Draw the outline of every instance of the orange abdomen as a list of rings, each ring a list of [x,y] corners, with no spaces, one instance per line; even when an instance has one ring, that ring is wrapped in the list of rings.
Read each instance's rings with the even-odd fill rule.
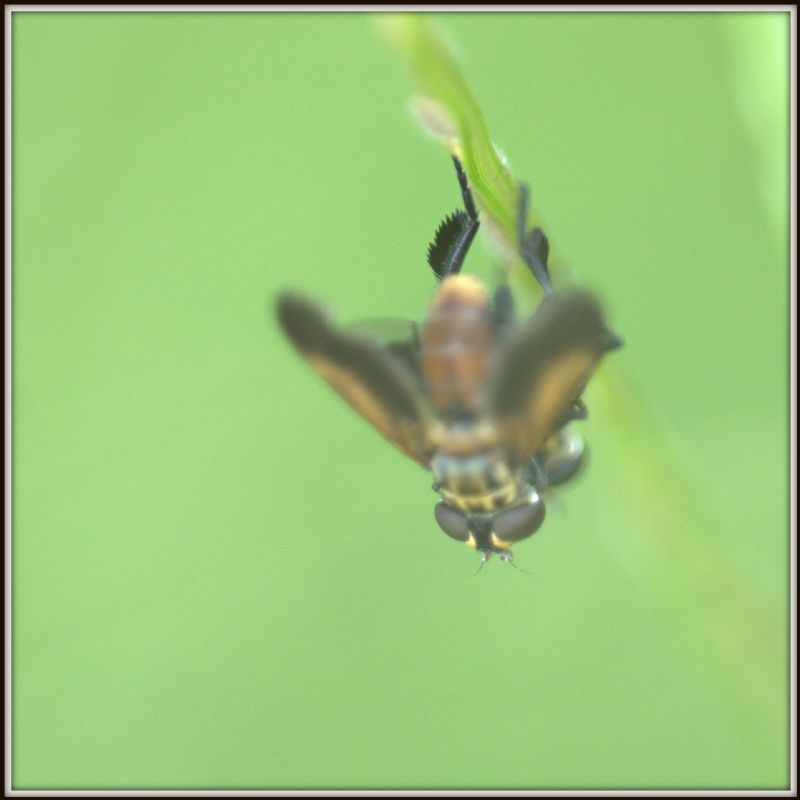
[[[490,313],[489,298],[481,282],[471,276],[457,275],[445,279],[433,299],[422,334],[422,368],[433,407],[441,416],[449,419],[474,416],[479,412],[492,362],[494,346],[494,334]]]

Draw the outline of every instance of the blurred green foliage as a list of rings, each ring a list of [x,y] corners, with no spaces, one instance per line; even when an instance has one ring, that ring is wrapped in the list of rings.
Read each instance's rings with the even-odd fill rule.
[[[542,531],[516,553],[533,578],[493,564],[473,580],[475,554],[445,538],[433,520],[429,477],[390,448],[323,385],[282,339],[271,315],[274,293],[291,285],[325,299],[343,317],[421,317],[434,286],[423,253],[438,220],[460,202],[448,157],[421,134],[405,110],[411,85],[368,14],[13,13],[14,787],[25,788],[495,787],[500,788],[779,788],[788,786],[788,14],[447,14],[436,19],[450,42],[458,75],[486,129],[466,161],[486,207],[494,202],[485,167],[490,136],[510,159],[501,181],[528,180],[539,219],[560,255],[563,275],[596,289],[627,348],[608,359],[587,392],[590,470],[552,505]],[[467,267],[485,275],[498,254],[477,246]]]

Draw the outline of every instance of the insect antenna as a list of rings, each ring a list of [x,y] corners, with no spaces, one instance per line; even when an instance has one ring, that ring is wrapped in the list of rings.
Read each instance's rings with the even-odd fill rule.
[[[481,561],[477,570],[473,573],[473,577],[477,576],[480,572],[485,564],[486,564],[490,557],[490,552],[484,551],[482,555]]]
[[[534,574],[516,565],[513,559],[513,554],[509,551],[504,552],[506,553],[501,553],[500,556],[501,560],[509,564],[516,570],[528,575]]]

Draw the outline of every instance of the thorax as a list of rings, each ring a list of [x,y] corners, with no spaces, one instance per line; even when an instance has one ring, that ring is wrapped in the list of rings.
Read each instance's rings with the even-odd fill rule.
[[[445,433],[441,446],[431,465],[437,487],[447,503],[460,510],[473,513],[492,513],[509,505],[518,497],[525,484],[521,471],[511,466],[504,450],[497,445],[492,425],[485,420],[473,424],[461,422],[450,426]]]

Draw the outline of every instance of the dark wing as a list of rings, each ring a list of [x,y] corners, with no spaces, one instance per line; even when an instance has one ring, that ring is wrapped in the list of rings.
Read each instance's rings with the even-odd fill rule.
[[[295,294],[287,293],[278,297],[277,310],[278,320],[289,339],[310,364],[347,402],[393,444],[426,468],[435,449],[432,437],[435,421],[418,389],[414,378],[400,359],[373,341],[336,328],[317,305]]]
[[[386,349],[395,356],[401,359],[412,374],[421,391],[425,388],[421,368],[421,343],[419,327],[417,322],[393,318],[376,318],[368,320],[360,320],[346,325],[345,330],[362,338],[368,338],[378,341]]]
[[[488,410],[497,422],[501,439],[520,464],[538,452],[548,437],[580,394],[598,361],[609,347],[609,336],[596,300],[584,291],[551,296],[543,302],[525,324],[511,336],[501,354],[488,392]]]

